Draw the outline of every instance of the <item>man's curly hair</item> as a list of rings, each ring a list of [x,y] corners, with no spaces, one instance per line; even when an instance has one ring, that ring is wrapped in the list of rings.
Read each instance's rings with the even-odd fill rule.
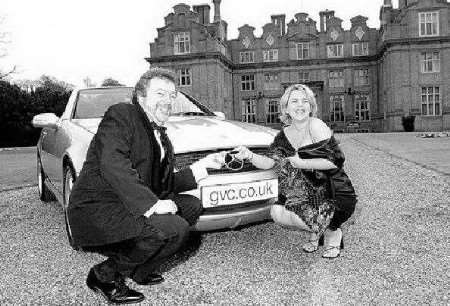
[[[176,84],[177,77],[175,73],[171,70],[165,68],[157,67],[152,67],[142,75],[136,84],[134,90],[135,96],[145,97],[146,95],[146,89],[150,80],[154,78],[160,78],[168,80]]]

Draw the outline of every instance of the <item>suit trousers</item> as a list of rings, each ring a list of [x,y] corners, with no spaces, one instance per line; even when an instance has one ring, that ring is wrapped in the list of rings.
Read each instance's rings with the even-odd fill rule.
[[[111,244],[90,248],[90,251],[96,252],[108,257],[106,260],[94,266],[94,270],[98,278],[104,282],[108,282],[118,279],[127,277],[139,282],[143,282],[150,273],[154,273],[170,256],[180,249],[188,236],[189,232],[189,226],[195,224],[203,210],[200,200],[193,196],[187,195],[176,195],[173,199],[179,209],[176,215],[167,214],[161,215],[154,214],[145,220],[145,224],[141,234],[133,239]]]

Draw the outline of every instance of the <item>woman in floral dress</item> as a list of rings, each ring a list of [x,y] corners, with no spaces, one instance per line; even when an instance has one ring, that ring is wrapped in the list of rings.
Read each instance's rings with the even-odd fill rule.
[[[254,153],[244,146],[238,147],[236,157],[242,159],[248,159],[257,167],[263,169],[273,168],[279,176],[280,192],[278,203],[271,208],[271,215],[274,221],[281,224],[295,227],[311,232],[308,241],[303,246],[304,252],[313,252],[317,250],[320,242],[324,242],[324,249],[323,258],[334,258],[340,255],[340,251],[343,247],[343,241],[341,225],[353,214],[357,200],[355,192],[350,180],[344,171],[343,166],[345,158],[329,128],[322,120],[316,118],[317,106],[314,93],[307,85],[297,84],[288,87],[280,100],[280,118],[286,126],[277,134],[270,148],[270,157]],[[311,196],[309,190],[314,190],[316,201]],[[320,202],[320,206],[315,206],[314,202]],[[320,207],[314,211],[314,207]]]

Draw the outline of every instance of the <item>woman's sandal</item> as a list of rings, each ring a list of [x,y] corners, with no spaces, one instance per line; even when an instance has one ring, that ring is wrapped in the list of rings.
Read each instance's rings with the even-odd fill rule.
[[[336,246],[334,243],[330,241],[330,237],[326,237],[325,249],[323,254],[322,257],[325,258],[332,259],[336,258],[340,256],[340,250],[344,248],[344,244],[342,232],[340,229],[338,229],[341,233],[340,237],[340,241]]]
[[[323,245],[323,235],[320,236],[320,237],[314,233],[311,233],[310,237],[307,243],[305,243],[302,247],[305,252],[310,253],[317,251],[319,245]]]

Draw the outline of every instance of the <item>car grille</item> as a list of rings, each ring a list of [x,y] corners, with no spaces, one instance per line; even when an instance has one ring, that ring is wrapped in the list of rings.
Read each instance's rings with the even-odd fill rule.
[[[175,155],[175,167],[178,169],[186,168],[196,161],[204,157],[209,154],[218,152],[223,151],[230,151],[234,148],[230,148],[228,149],[212,150],[197,152],[193,152],[178,154]],[[229,173],[235,173],[251,171],[258,169],[249,162],[250,161],[245,161],[242,169],[236,171],[225,168],[219,169],[208,169],[208,174]],[[268,147],[263,148],[259,147],[257,148],[250,148],[253,152],[262,155],[268,155]]]

